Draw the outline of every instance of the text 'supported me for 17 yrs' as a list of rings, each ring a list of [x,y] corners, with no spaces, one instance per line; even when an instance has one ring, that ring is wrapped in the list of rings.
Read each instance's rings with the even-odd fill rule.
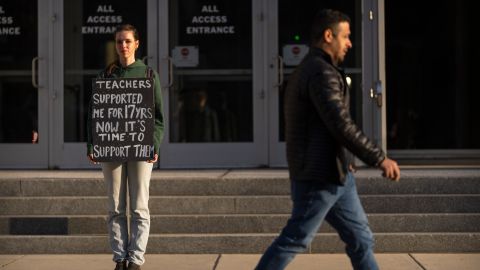
[[[101,162],[110,161],[119,162],[133,160],[147,160],[152,158],[154,153],[153,137],[154,123],[154,84],[153,79],[145,78],[122,78],[120,79],[93,79],[92,102],[91,116],[92,122],[91,121],[94,160]]]

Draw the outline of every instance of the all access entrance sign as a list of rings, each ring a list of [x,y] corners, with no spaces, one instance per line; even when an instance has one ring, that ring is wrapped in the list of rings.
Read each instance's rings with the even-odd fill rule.
[[[113,162],[136,161],[148,160],[153,158],[154,152],[153,138],[154,122],[154,83],[153,79],[143,78],[124,78],[120,79],[93,79],[92,95],[91,122],[94,160],[101,162]]]

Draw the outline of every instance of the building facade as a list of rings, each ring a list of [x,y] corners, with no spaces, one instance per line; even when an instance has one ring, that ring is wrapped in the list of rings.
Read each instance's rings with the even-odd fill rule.
[[[477,119],[480,115],[480,106],[473,105],[480,97],[474,66],[480,59],[478,50],[474,50],[473,4],[467,1],[437,1],[434,5],[409,1],[364,0],[327,1],[247,0],[238,1],[216,0],[139,0],[135,1],[77,0],[0,0],[0,168],[92,168],[86,157],[86,111],[92,90],[92,79],[107,65],[116,59],[112,32],[119,23],[131,23],[139,29],[140,43],[137,57],[158,71],[162,84],[166,131],[160,154],[159,168],[272,167],[286,167],[282,109],[282,93],[292,71],[309,49],[309,30],[313,15],[320,8],[340,9],[350,16],[353,46],[344,64],[350,83],[353,101],[352,115],[369,136],[403,164],[478,164],[480,160],[480,126]]]

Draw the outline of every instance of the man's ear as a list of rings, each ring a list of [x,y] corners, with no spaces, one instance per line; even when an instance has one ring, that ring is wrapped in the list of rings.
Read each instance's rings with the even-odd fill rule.
[[[326,29],[324,32],[323,37],[325,42],[327,43],[331,43],[334,38],[333,31],[330,29]]]

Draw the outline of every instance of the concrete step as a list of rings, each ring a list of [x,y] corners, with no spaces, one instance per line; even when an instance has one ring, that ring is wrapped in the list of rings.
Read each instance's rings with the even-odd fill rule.
[[[196,173],[153,171],[150,195],[155,196],[232,195],[289,195],[289,185],[288,174],[286,170],[246,171],[209,172],[200,171]],[[377,194],[480,194],[480,169],[444,170],[402,170],[402,180],[398,183],[391,182],[381,177],[378,170],[365,169],[356,173],[359,193],[368,195]],[[62,171],[56,173],[49,171],[48,172],[30,173],[0,173],[0,196],[104,196],[106,192],[101,172],[81,171],[68,172]]]
[[[188,253],[197,254],[262,253],[278,234],[211,234],[207,235],[189,234],[176,234],[166,235],[150,234],[147,253],[182,254]],[[480,233],[376,233],[376,252],[398,253],[403,252],[446,252],[450,253],[461,252],[480,252]],[[0,236],[0,254],[61,254],[110,253],[107,235],[92,235],[90,236]],[[338,235],[334,233],[321,233],[316,236],[307,253],[321,253],[344,252],[344,245],[339,239]]]
[[[151,214],[288,214],[291,210],[291,201],[289,196],[161,196],[151,196],[149,203]],[[362,195],[361,200],[367,213],[478,213],[480,209],[480,194],[470,194],[414,195]],[[0,197],[0,215],[103,215],[107,208],[107,201],[105,197]]]
[[[154,171],[152,176],[150,206],[152,217],[151,235],[147,253],[262,253],[285,224],[291,209],[288,174],[286,170],[251,170],[183,171]],[[356,174],[358,189],[373,230],[377,234],[377,252],[480,252],[480,189],[480,169],[464,169],[457,170],[430,169],[412,170],[403,170],[401,183],[394,183],[380,177],[378,170],[361,170]],[[110,253],[106,232],[106,215],[107,204],[103,177],[100,171],[0,171],[0,254],[41,253]],[[310,252],[344,252],[344,246],[330,226],[324,226],[310,248]],[[48,233],[53,236],[27,235],[30,231]]]
[[[150,233],[155,234],[187,234],[248,233],[278,233],[286,223],[289,215],[281,215],[267,214],[263,215],[152,215]],[[373,231],[378,233],[417,232],[480,232],[480,213],[475,214],[368,214],[369,222]],[[8,217],[0,216],[0,235],[10,234],[15,235],[23,234],[27,235],[56,234],[72,235],[89,234],[107,234],[107,216],[72,216],[58,217],[33,216],[25,217],[14,216]],[[334,230],[325,222],[319,232],[334,232]]]

